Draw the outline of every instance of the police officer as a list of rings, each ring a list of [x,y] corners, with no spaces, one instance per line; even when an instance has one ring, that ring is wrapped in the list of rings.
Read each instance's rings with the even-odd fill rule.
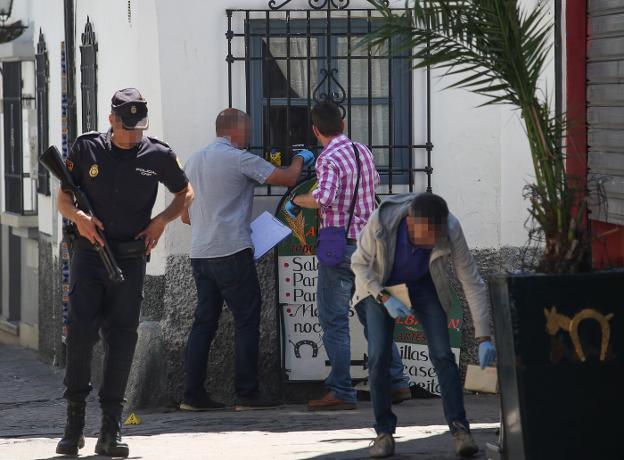
[[[99,396],[102,413],[102,426],[95,450],[97,454],[126,458],[129,454],[128,446],[121,439],[121,418],[125,391],[137,339],[137,331],[147,257],[157,244],[167,224],[178,217],[193,199],[193,191],[174,153],[168,145],[154,138],[143,136],[143,131],[148,128],[147,103],[136,88],[127,88],[114,93],[109,120],[112,128],[106,133],[89,132],[79,137],[72,148],[66,164],[75,182],[87,194],[95,214],[89,215],[76,208],[71,195],[59,190],[57,202],[60,213],[74,224],[80,236],[74,241],[70,277],[70,305],[67,326],[67,359],[64,397],[68,400],[67,419],[64,435],[58,444],[56,453],[75,456],[84,445],[85,400],[91,389],[90,374],[93,347],[101,332],[105,353],[103,375]],[[109,244],[125,277],[122,283],[114,283],[108,279],[106,270],[93,246]],[[150,218],[157,194],[158,182],[162,182],[174,196],[169,206],[155,217]],[[105,233],[106,243],[98,236],[97,227]]]

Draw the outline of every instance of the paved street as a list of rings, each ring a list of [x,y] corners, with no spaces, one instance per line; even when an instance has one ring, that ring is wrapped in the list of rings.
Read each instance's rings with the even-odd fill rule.
[[[367,448],[373,436],[371,403],[360,403],[357,410],[338,413],[309,413],[304,406],[294,405],[272,410],[240,412],[186,413],[167,409],[137,412],[143,421],[142,425],[125,427],[125,439],[130,443],[132,459],[367,459]],[[34,352],[0,344],[0,460],[62,458],[54,455],[55,446],[61,434],[64,420],[64,402],[61,398],[63,371],[39,362]],[[452,439],[444,423],[440,399],[417,399],[395,406],[400,425],[397,435],[397,459],[455,459],[452,450]],[[491,396],[466,396],[466,406],[476,440],[482,448],[480,459],[486,459],[483,450],[486,442],[494,441],[498,418],[498,399]],[[94,395],[89,401],[86,433],[89,439],[81,457],[90,459],[105,458],[93,454],[99,423],[99,411]]]

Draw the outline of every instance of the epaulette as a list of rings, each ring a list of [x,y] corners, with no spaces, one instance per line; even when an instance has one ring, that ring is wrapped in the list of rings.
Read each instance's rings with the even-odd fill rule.
[[[155,137],[149,136],[145,136],[149,139],[154,142],[162,145],[169,149],[172,148],[167,143]]]
[[[88,132],[83,133],[79,135],[78,134],[78,138],[86,137],[99,136],[101,133],[97,131],[90,131]]]

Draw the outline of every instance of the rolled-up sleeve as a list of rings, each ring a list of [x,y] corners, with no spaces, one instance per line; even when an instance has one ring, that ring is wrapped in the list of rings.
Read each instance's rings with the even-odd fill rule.
[[[241,173],[259,184],[264,184],[268,178],[276,169],[273,165],[257,155],[245,151],[240,154],[240,169]]]
[[[317,160],[316,167],[316,172],[318,180],[318,188],[312,192],[313,197],[321,207],[329,207],[333,204],[337,197],[340,185],[340,175],[339,168],[332,162],[322,157]]]

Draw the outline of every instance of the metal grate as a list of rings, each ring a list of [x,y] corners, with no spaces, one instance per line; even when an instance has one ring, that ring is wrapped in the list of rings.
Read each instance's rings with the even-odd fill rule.
[[[431,155],[433,148],[431,133],[430,71],[426,68],[420,77],[421,86],[415,87],[410,52],[396,52],[391,42],[383,51],[359,46],[357,41],[376,28],[381,18],[374,9],[349,9],[349,0],[308,0],[306,9],[283,9],[293,0],[281,1],[270,0],[266,10],[227,10],[228,27],[227,37],[228,94],[229,106],[245,107],[252,119],[251,151],[269,160],[281,153],[282,166],[289,164],[294,147],[305,146],[319,154],[323,147],[317,144],[311,129],[310,110],[317,101],[332,100],[341,108],[345,121],[345,133],[354,140],[367,144],[374,154],[383,182],[381,194],[391,194],[401,191],[413,191],[422,181],[422,188],[431,191]],[[422,103],[419,107],[420,142],[415,142],[413,101],[416,94]],[[284,190],[267,187],[258,187],[257,195],[280,195]],[[416,183],[417,174],[423,174],[425,179]]]
[[[80,47],[81,59],[81,82],[82,104],[82,132],[85,132],[97,130],[97,51],[98,47],[95,34],[93,29],[93,25],[88,16],[84,31],[81,37],[82,43]]]
[[[36,68],[36,97],[37,111],[38,157],[46,150],[49,145],[49,121],[48,117],[49,101],[48,91],[49,85],[49,62],[47,48],[44,36],[40,28],[39,40],[37,46],[37,52],[35,56]],[[45,195],[50,195],[50,178],[48,170],[40,165],[38,168],[38,177],[37,192]]]

